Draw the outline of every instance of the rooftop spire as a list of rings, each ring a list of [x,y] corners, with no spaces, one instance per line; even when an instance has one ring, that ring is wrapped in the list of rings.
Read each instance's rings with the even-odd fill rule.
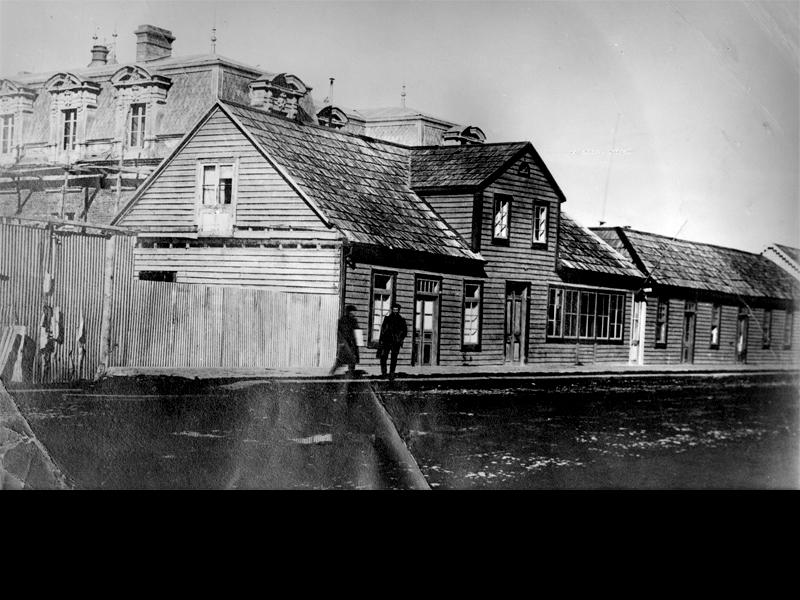
[[[108,59],[108,64],[117,64],[116,49],[117,38],[118,36],[116,23],[115,22],[114,30],[112,34],[112,41],[110,51],[110,55]]]
[[[405,84],[403,84],[400,96],[401,96],[401,105],[404,109],[406,106],[406,88]]]
[[[214,54],[216,53],[216,43],[217,39],[216,34],[216,27],[212,27],[211,44],[211,53]]]

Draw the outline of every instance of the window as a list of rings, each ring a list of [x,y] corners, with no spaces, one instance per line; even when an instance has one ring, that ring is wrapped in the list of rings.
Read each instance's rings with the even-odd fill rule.
[[[551,287],[548,296],[547,329],[546,328],[547,339],[583,339],[605,341],[622,341],[624,320],[624,293],[602,292]]]
[[[718,304],[713,304],[712,309],[710,335],[710,349],[718,349],[719,345],[721,322],[721,317],[722,307]]]
[[[762,331],[762,348],[766,349],[770,348],[771,342],[772,318],[772,309],[765,309],[763,314]]]
[[[547,230],[548,208],[546,204],[537,204],[539,203],[533,205],[533,219],[532,244],[547,244]]]
[[[234,164],[222,164],[220,165],[203,165],[202,196],[202,204],[207,205],[220,204],[229,205],[232,201],[233,180]]]
[[[655,343],[657,347],[665,347],[667,343],[668,310],[669,302],[665,299],[659,299],[657,307],[655,337]]]
[[[787,308],[785,313],[784,330],[784,349],[790,349],[792,345],[793,329],[793,307]]]
[[[482,295],[482,284],[479,282],[464,282],[463,295],[463,321],[462,350],[480,350],[481,330],[481,321],[482,307],[481,303]]]
[[[68,109],[63,111],[63,138],[62,149],[67,150],[74,150],[76,146],[77,132],[77,109]]]
[[[372,276],[371,307],[370,306],[369,344],[375,345],[379,342],[380,332],[384,317],[388,315],[391,311],[391,306],[394,300],[395,274],[387,273],[373,272]]]
[[[3,115],[0,119],[0,153],[5,154],[10,153],[13,147],[14,125],[14,115]]]
[[[131,104],[130,119],[129,127],[130,127],[128,139],[130,147],[139,147],[144,146],[146,110],[146,104],[143,103]]]
[[[177,271],[139,271],[139,280],[167,282],[175,282]]]
[[[493,239],[494,243],[508,244],[510,233],[510,221],[511,197],[506,195],[499,194],[495,194],[494,199]]]

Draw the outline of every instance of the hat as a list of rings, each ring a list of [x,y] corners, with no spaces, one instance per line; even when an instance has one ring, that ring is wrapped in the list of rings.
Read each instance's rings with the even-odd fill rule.
[[[392,304],[392,309],[397,308],[397,309],[401,309],[401,305],[398,303],[396,302]]]
[[[350,304],[346,306],[346,311],[356,311],[357,309],[355,305]]]

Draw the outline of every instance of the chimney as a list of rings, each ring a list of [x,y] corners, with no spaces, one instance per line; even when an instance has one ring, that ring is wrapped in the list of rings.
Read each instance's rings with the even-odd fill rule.
[[[139,26],[134,33],[137,37],[137,45],[136,62],[143,62],[172,56],[172,43],[175,39],[171,31],[151,25],[144,24]]]
[[[95,44],[92,48],[91,52],[92,58],[91,62],[89,63],[88,67],[102,66],[107,64],[107,56],[109,52],[108,48],[104,45]]]

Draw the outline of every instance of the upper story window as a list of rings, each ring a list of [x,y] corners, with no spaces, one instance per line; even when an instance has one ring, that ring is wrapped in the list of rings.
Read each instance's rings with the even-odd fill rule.
[[[128,139],[130,147],[140,147],[144,145],[146,118],[146,109],[147,105],[144,103],[131,104],[130,113]]]
[[[532,244],[537,245],[541,244],[543,245],[547,243],[548,223],[548,208],[547,204],[539,203],[534,203],[533,208],[532,242]]]
[[[76,148],[77,134],[77,108],[62,110],[63,118],[63,130],[62,149],[67,150],[73,150]]]
[[[547,319],[547,339],[585,339],[615,341],[622,341],[624,320],[624,293],[604,292],[551,287],[549,291]]]
[[[665,347],[667,343],[668,317],[669,307],[669,303],[667,299],[659,299],[657,307],[655,333],[655,341],[656,347]]]
[[[373,272],[372,277],[369,334],[368,344],[377,345],[379,341],[381,328],[384,319],[391,311],[391,306],[394,301],[395,273],[377,272]]]
[[[719,348],[722,306],[718,304],[713,304],[712,309],[710,335],[710,348],[715,349]]]
[[[225,205],[231,204],[233,196],[234,164],[207,164],[203,165],[202,180],[202,203],[205,205],[212,205],[216,204]]]
[[[512,196],[500,194],[494,194],[493,231],[493,243],[504,244],[508,244],[510,236],[510,217]]]
[[[10,153],[13,147],[14,133],[14,115],[3,115],[0,118],[0,153],[5,154]]]

